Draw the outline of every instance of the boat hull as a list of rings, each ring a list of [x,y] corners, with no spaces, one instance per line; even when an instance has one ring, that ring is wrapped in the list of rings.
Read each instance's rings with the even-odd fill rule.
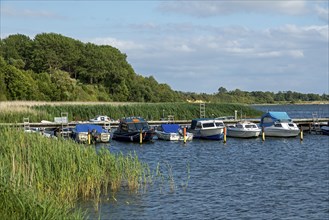
[[[238,129],[234,128],[227,128],[227,136],[229,137],[246,138],[255,138],[259,136],[261,132],[261,129],[253,130]]]
[[[298,136],[298,135],[300,131],[299,129],[284,129],[272,127],[266,127],[264,128],[265,136],[278,137],[294,137]]]
[[[114,132],[112,138],[114,140],[118,141],[131,142],[135,142],[139,143],[140,141],[140,132],[130,132],[126,133],[118,132]],[[142,142],[148,142],[152,140],[155,133],[152,131],[145,131],[147,132],[142,132]]]
[[[322,126],[321,129],[323,135],[329,135],[329,126]]]
[[[156,137],[157,135],[158,139],[162,140],[173,141],[184,141],[184,136],[178,133],[172,133],[160,132],[156,132]],[[191,141],[193,138],[193,134],[191,133],[187,133],[186,136],[186,141]]]
[[[213,128],[211,129],[202,129],[188,130],[193,134],[193,138],[196,139],[216,140],[222,140],[224,136],[223,133],[223,128]]]
[[[91,134],[90,138],[91,142],[100,143],[106,143],[110,142],[110,133],[99,133],[101,134],[93,135]],[[88,132],[76,132],[78,133],[74,133],[73,137],[75,141],[77,141],[79,143],[87,143],[88,141]]]

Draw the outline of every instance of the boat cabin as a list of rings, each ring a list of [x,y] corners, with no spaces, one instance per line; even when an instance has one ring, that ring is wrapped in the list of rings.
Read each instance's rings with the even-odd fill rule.
[[[129,118],[125,118],[121,119],[119,126],[119,130],[124,131],[122,132],[127,132],[138,131],[142,129],[143,130],[149,130],[149,126],[147,122],[143,118],[139,117],[127,117]]]
[[[291,126],[295,126],[291,119],[286,112],[274,112],[268,111],[270,112],[265,113],[261,118],[260,126],[263,127],[273,126],[272,125],[279,127],[277,126],[282,126],[281,123],[288,123],[290,127]]]
[[[193,119],[191,125],[191,129],[197,129],[212,128],[225,127],[223,121],[214,119],[209,119],[204,118],[200,119]]]

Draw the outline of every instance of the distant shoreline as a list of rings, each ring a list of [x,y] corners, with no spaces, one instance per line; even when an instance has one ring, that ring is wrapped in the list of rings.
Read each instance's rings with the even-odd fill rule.
[[[304,102],[288,103],[290,102],[286,103],[272,103],[256,104],[249,104],[255,106],[267,105],[271,106],[272,105],[328,105],[329,103],[329,101],[313,101],[309,102]]]

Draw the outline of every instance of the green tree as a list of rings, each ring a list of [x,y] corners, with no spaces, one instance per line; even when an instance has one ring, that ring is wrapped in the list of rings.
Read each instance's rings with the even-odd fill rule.
[[[1,53],[6,61],[10,64],[13,65],[18,68],[23,69],[28,69],[31,63],[31,50],[33,46],[33,41],[28,37],[24,35],[20,34],[14,34],[16,35],[11,35],[6,38],[2,40],[1,47]]]

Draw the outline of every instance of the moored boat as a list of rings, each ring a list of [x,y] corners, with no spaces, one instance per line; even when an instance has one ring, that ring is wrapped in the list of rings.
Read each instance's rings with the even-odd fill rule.
[[[322,126],[321,128],[322,134],[327,135],[329,135],[329,126]]]
[[[262,129],[266,136],[281,137],[295,137],[299,134],[300,130],[297,125],[297,124],[293,122],[286,112],[270,112],[272,111],[265,113],[261,118],[260,126]]]
[[[184,139],[184,133],[182,128],[177,124],[161,124],[160,127],[159,125],[155,131],[155,132],[158,138],[158,139],[162,140],[175,141],[183,141]],[[193,139],[193,134],[189,132],[186,132],[186,141],[189,141]]]
[[[186,131],[193,133],[193,138],[201,139],[216,140],[222,140],[224,135],[223,134],[224,128],[225,126],[222,120],[213,119],[205,118],[201,118],[197,119],[193,119],[191,123],[191,127]]]
[[[89,120],[91,122],[109,122],[111,121],[110,117],[109,117],[105,115],[97,115],[96,117]]]
[[[255,123],[247,121],[242,121],[233,125],[227,126],[227,136],[230,137],[248,138],[257,137],[260,135],[261,131],[261,129]]]
[[[115,140],[119,141],[134,142],[140,142],[142,138],[142,142],[146,142],[152,140],[155,134],[154,130],[150,128],[147,121],[144,118],[140,117],[128,117],[121,119],[118,127],[113,133],[112,139]]]
[[[90,124],[77,124],[75,128],[73,130],[73,134],[72,136],[74,140],[80,143],[87,143],[88,141],[88,133],[90,136],[90,141],[94,143],[105,143],[110,141],[110,132],[107,130],[102,128],[102,126]]]

